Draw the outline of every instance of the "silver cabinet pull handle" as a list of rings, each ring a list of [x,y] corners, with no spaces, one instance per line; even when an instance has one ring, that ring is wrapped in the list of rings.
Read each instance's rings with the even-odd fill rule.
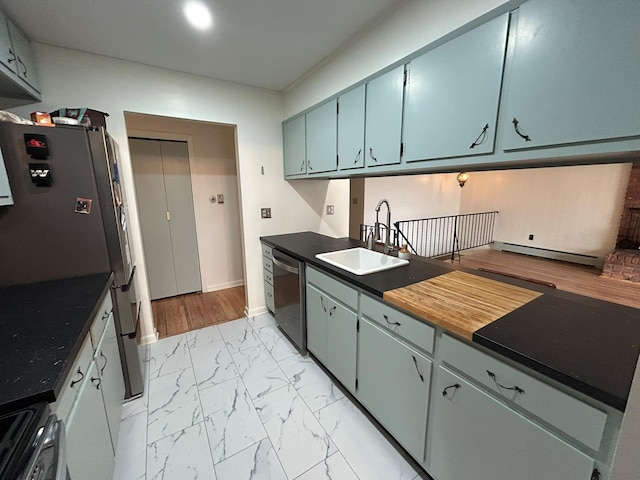
[[[461,388],[461,385],[457,383],[456,384],[450,385],[444,388],[442,392],[442,394],[443,396],[448,398],[450,399],[453,397],[448,397],[449,391],[450,389],[454,389],[454,395],[456,391]]]

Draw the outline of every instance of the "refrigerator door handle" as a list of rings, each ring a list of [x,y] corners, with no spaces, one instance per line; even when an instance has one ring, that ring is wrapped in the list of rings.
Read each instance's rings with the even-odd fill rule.
[[[132,284],[136,268],[135,264],[131,272],[128,283],[124,285],[114,284],[112,286],[113,289],[121,289],[123,293],[124,292],[130,291],[129,290]]]

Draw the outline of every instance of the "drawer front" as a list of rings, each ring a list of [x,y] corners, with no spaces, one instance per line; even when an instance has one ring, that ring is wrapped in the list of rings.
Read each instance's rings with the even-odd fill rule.
[[[272,247],[264,244],[262,244],[262,250],[263,256],[269,259],[272,259]]]
[[[112,301],[110,293],[108,291],[99,308],[90,329],[90,333],[94,351],[97,347],[103,332],[113,311]]]
[[[265,281],[264,284],[265,296],[265,300],[267,308],[272,312],[275,312],[274,293],[273,286]]]
[[[265,268],[263,271],[263,273],[264,281],[271,285],[273,285],[273,276],[272,272],[271,272]]]
[[[272,259],[268,258],[263,256],[263,265],[264,269],[272,273],[273,273],[273,263]]]
[[[355,289],[346,285],[340,281],[333,278],[310,267],[307,267],[306,272],[306,278],[307,282],[312,284],[353,310],[356,311],[358,304],[358,291]]]
[[[70,372],[64,382],[59,395],[55,403],[51,404],[52,412],[57,414],[58,418],[64,420],[66,425],[71,410],[77,395],[85,381],[89,381],[87,374],[94,352],[89,334],[87,335],[82,345],[81,349],[72,366]]]
[[[366,295],[362,295],[361,300],[361,313],[368,318],[385,328],[395,333],[404,339],[419,347],[429,353],[433,352],[435,329],[431,326],[404,313],[380,301]]]
[[[500,397],[510,400],[524,409],[547,422],[591,448],[598,450],[600,446],[607,418],[606,413],[563,392],[466,344],[445,334],[440,347],[443,361],[492,390]]]

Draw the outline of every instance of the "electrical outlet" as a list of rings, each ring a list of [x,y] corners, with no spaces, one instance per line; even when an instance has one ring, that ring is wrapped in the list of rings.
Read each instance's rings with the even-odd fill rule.
[[[271,218],[271,208],[261,208],[261,217],[262,219],[266,219]]]
[[[528,239],[531,240],[529,241],[534,240],[534,234],[529,234]]]
[[[334,213],[334,205],[327,205],[326,207],[326,211],[327,215],[333,215]]]

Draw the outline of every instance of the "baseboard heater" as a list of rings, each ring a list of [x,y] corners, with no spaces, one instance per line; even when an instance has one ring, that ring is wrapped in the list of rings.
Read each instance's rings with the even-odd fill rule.
[[[499,251],[505,251],[558,260],[602,268],[604,264],[604,258],[600,257],[553,250],[514,244],[495,241],[493,244],[493,249]]]

